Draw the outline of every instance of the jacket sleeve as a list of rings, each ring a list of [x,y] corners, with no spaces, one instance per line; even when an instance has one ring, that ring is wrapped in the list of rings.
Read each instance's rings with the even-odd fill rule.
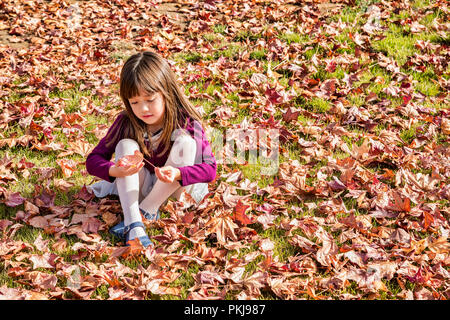
[[[114,182],[115,178],[109,175],[109,168],[115,164],[115,162],[111,161],[112,156],[115,151],[115,148],[120,138],[109,146],[110,147],[106,146],[108,141],[106,138],[110,134],[115,135],[118,130],[120,130],[121,124],[124,117],[121,113],[116,119],[113,124],[109,129],[106,135],[101,139],[97,145],[91,152],[87,157],[86,162],[86,168],[88,173],[92,175],[100,178],[109,182]]]
[[[200,123],[194,121],[194,126],[188,129],[189,132],[194,139],[197,147],[195,161],[194,165],[178,167],[181,174],[181,178],[180,185],[185,186],[197,183],[205,183],[212,182],[216,178],[217,166],[216,161],[209,142],[206,137],[206,135]]]

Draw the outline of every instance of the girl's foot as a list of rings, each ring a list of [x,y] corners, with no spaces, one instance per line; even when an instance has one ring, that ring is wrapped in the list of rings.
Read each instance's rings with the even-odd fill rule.
[[[125,228],[124,221],[121,221],[116,225],[109,229],[109,232],[115,236],[123,240],[125,239],[124,228]],[[156,216],[149,213],[140,208],[140,212],[141,212],[145,219],[155,221],[159,219],[160,215],[160,211],[158,210],[156,214]],[[134,233],[130,234],[130,239],[133,239],[139,236],[145,235],[140,232],[139,234]],[[136,228],[137,232],[139,232],[139,229],[143,229],[141,228]]]
[[[146,209],[139,208],[140,212],[141,212],[145,219],[153,221],[155,221],[159,219],[160,214],[159,210],[156,210],[155,213],[152,213],[152,211],[144,210]]]
[[[145,232],[145,227],[143,223],[139,221],[138,221],[124,227],[125,241],[125,242],[127,246],[129,245],[129,241],[138,238],[143,246],[146,247],[153,244]],[[144,235],[140,236],[132,237],[131,233],[137,229],[141,229],[143,231]]]
[[[129,236],[129,240],[133,240],[133,239],[141,237],[146,235],[144,228],[140,227],[136,227],[131,230],[130,229]]]

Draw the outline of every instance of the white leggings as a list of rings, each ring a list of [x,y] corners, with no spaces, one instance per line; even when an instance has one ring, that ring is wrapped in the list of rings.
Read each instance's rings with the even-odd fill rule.
[[[116,178],[117,189],[124,216],[124,224],[128,225],[134,222],[142,221],[139,207],[152,214],[155,214],[159,208],[169,197],[174,196],[178,201],[184,189],[188,192],[192,189],[193,185],[182,187],[178,180],[171,183],[167,183],[157,180],[149,194],[144,197],[140,192],[144,182],[145,174],[144,167],[139,172],[133,175],[120,178]],[[166,162],[164,166],[169,166],[177,167],[193,165],[195,160],[196,148],[196,143],[194,139],[187,135],[181,135],[175,140]],[[123,139],[118,142],[115,151],[115,162],[124,156],[134,154],[135,150],[140,150],[138,143],[131,139]]]

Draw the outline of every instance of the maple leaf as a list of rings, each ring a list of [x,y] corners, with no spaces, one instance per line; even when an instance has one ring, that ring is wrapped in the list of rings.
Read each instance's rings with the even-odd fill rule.
[[[61,238],[60,237],[52,246],[52,250],[59,252],[64,252],[67,246],[67,241],[65,239]]]
[[[8,300],[25,300],[26,298],[26,294],[23,293],[20,289],[14,288],[9,288],[5,285],[4,284],[1,288],[0,286],[0,301],[1,299]]]
[[[35,173],[38,177],[37,181],[40,182],[44,181],[45,180],[51,179],[55,173],[57,169],[52,167],[43,167],[39,168],[36,168]]]
[[[28,224],[36,228],[46,229],[49,225],[48,221],[45,217],[41,216],[37,216],[35,217],[34,217],[29,220],[28,219]]]
[[[240,227],[232,221],[233,220],[228,216],[223,214],[218,217],[214,217],[209,220],[205,226],[207,232],[206,236],[211,233],[215,233],[217,238],[218,242],[223,244],[227,242],[226,239],[229,238],[234,241],[238,240],[236,235],[234,231]]]
[[[52,190],[47,187],[43,187],[38,185],[35,185],[34,198],[34,204],[38,206],[39,207],[48,208],[54,206],[54,202],[56,195],[56,193]]]
[[[138,237],[134,239],[130,240],[127,242],[128,246],[126,251],[122,253],[122,257],[126,258],[138,255],[144,251],[144,247],[143,247],[141,242]]]
[[[283,112],[282,114],[283,120],[287,123],[289,123],[294,120],[297,120],[300,113],[300,111],[298,111],[292,112],[293,108],[291,107],[289,107],[286,112]]]
[[[51,290],[55,289],[58,279],[55,275],[37,271],[32,271],[34,272],[30,272],[29,276],[32,280],[32,284],[36,287],[45,290]],[[36,297],[36,299],[40,300],[41,298]]]
[[[65,178],[71,177],[74,172],[78,170],[76,168],[78,163],[71,159],[58,159],[56,161],[60,167]]]
[[[43,240],[42,236],[40,233],[39,235],[33,243],[37,250],[44,252],[47,252],[48,250],[48,246],[49,240]]]
[[[400,193],[396,191],[395,190],[392,194],[394,198],[393,202],[389,202],[389,209],[394,210],[392,211],[406,212],[411,212],[410,199],[406,197],[402,197]]]
[[[92,217],[89,218],[85,219],[84,219],[82,223],[82,228],[83,232],[88,233],[97,233],[98,231],[102,226],[103,225],[101,221],[96,218]]]
[[[119,216],[116,215],[108,211],[102,213],[102,218],[104,222],[105,222],[107,226],[112,226],[118,223],[120,219]]]
[[[7,193],[5,196],[6,199],[1,201],[4,203],[4,204],[10,207],[15,207],[24,203],[25,199],[21,196],[20,192],[16,192],[12,193],[7,192]]]
[[[33,269],[40,268],[49,268],[54,269],[56,260],[60,258],[58,255],[51,253],[46,253],[43,255],[36,255],[34,254],[29,257],[29,259],[33,264]]]
[[[12,222],[8,220],[3,219],[1,220],[0,221],[0,231],[2,231],[6,230],[6,228],[12,224]]]
[[[85,184],[84,184],[82,188],[74,195],[74,199],[80,199],[86,201],[86,202],[92,200],[95,196],[95,194],[89,190]]]
[[[67,192],[69,189],[75,185],[75,183],[67,181],[68,180],[62,179],[56,179],[54,182],[55,187],[64,192]]]
[[[268,87],[265,92],[265,94],[267,97],[268,101],[272,104],[279,104],[283,102],[284,98],[276,89],[277,88],[272,88]]]
[[[223,278],[216,272],[209,271],[205,270],[206,271],[201,271],[196,274],[195,277],[196,281],[202,284],[205,284],[218,285],[219,283],[224,284],[225,282]]]
[[[233,220],[239,223],[244,226],[248,224],[252,224],[253,220],[248,217],[245,213],[247,209],[251,207],[250,205],[247,205],[242,202],[240,198],[233,210]]]
[[[122,167],[136,167],[140,165],[140,164],[143,160],[143,155],[139,150],[135,150],[134,154],[132,155],[127,155],[118,160],[117,165],[117,166]]]
[[[270,213],[266,213],[257,217],[256,222],[262,224],[263,228],[263,230],[266,230],[274,225],[274,221],[277,217],[277,216],[269,214]]]

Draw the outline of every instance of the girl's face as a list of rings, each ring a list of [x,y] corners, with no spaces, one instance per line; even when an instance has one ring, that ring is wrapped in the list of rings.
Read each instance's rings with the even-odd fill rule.
[[[163,124],[165,108],[164,98],[160,92],[149,94],[147,92],[139,90],[139,95],[129,99],[130,104],[134,114],[140,119],[152,127],[157,127]]]

